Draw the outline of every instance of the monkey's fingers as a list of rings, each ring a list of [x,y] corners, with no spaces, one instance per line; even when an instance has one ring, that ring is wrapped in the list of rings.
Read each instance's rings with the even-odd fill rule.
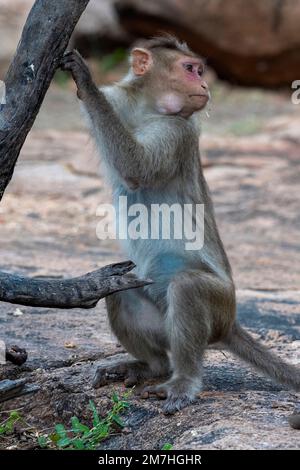
[[[77,50],[73,50],[64,54],[63,58],[62,58],[60,63],[60,67],[65,70],[70,70],[75,67],[89,73],[89,70],[87,64]]]
[[[75,82],[77,82],[77,75],[78,73],[77,68],[77,64],[71,60],[70,60],[67,58],[63,58],[61,62],[60,63],[60,68],[64,71],[71,72],[72,75]]]
[[[77,95],[79,99],[84,100],[85,95],[89,89],[89,88],[93,86],[93,81],[88,67],[84,60],[77,50],[73,50],[75,51],[68,52],[64,55],[60,63],[60,67],[62,70],[71,72],[73,79],[77,86]]]
[[[74,61],[73,60],[73,54],[74,53],[70,52],[64,55],[59,64],[60,67],[64,70],[69,70]]]

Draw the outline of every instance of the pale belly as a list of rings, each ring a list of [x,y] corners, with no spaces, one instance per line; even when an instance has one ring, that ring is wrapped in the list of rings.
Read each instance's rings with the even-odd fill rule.
[[[125,257],[133,261],[136,265],[134,272],[139,278],[149,278],[153,280],[154,284],[143,289],[146,294],[158,305],[164,309],[166,304],[166,296],[169,283],[176,275],[185,270],[194,266],[200,267],[201,261],[201,253],[198,251],[190,251],[186,250],[186,241],[183,233],[181,238],[174,238],[174,229],[170,231],[171,237],[164,237],[167,233],[162,228],[161,222],[159,232],[155,232],[158,238],[152,239],[152,231],[153,225],[158,221],[151,218],[153,204],[159,205],[169,203],[169,206],[178,202],[179,198],[177,194],[171,192],[169,187],[167,191],[162,193],[152,190],[147,190],[132,192],[128,192],[123,188],[115,197],[115,205],[117,216],[117,228],[119,228],[119,224],[125,225],[129,226],[135,218],[134,216],[128,216],[132,207],[137,204],[141,205],[140,210],[146,210],[148,218],[146,227],[139,227],[142,236],[135,234],[133,238],[129,236],[125,239],[119,240],[123,252]],[[126,197],[126,205],[119,206],[119,196]],[[141,223],[145,218],[145,212],[144,216],[140,218]]]

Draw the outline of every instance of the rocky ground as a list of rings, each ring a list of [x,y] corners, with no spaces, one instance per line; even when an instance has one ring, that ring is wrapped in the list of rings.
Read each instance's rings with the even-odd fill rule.
[[[204,116],[204,130],[201,142],[206,176],[212,191],[219,228],[232,264],[237,287],[239,320],[251,333],[283,358],[293,363],[300,363],[300,253],[299,246],[300,108],[291,104],[288,94],[252,92],[214,84],[215,100],[210,119]],[[74,276],[123,258],[114,241],[99,241],[96,236],[96,208],[100,203],[109,201],[109,192],[102,176],[97,175],[98,164],[92,144],[82,124],[76,102],[68,90],[52,87],[37,122],[24,147],[12,181],[0,206],[0,270],[34,276]],[[154,400],[141,400],[133,392],[129,409],[124,415],[126,427],[101,444],[101,448],[116,449],[159,449],[168,442],[181,449],[299,449],[299,432],[289,427],[287,418],[295,410],[299,410],[298,395],[275,385],[226,352],[209,350],[205,362],[205,390],[194,405],[169,418],[161,414],[161,402]],[[0,379],[24,378],[40,387],[38,392],[2,403],[0,423],[8,410],[18,409],[28,424],[40,433],[59,422],[68,424],[71,416],[76,415],[84,420],[90,417],[88,402],[92,398],[101,414],[110,408],[113,389],[123,394],[123,385],[119,383],[96,390],[90,386],[94,368],[109,357],[124,353],[109,331],[104,305],[102,301],[91,311],[67,311],[19,307],[2,303],[0,307],[0,338],[9,343],[25,347],[29,355],[28,362],[19,368],[9,364],[0,366]],[[23,432],[21,425],[15,434],[0,439],[0,448],[31,448],[37,445],[34,437]]]

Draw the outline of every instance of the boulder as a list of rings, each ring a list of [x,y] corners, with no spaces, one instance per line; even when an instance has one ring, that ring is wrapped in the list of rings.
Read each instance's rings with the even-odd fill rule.
[[[256,85],[272,87],[283,85],[290,85],[292,81],[299,77],[300,63],[300,36],[298,31],[300,18],[300,3],[289,0],[253,0],[249,3],[242,0],[234,0],[229,2],[225,0],[173,0],[163,1],[149,0],[145,2],[141,0],[125,0],[118,3],[120,22],[124,29],[135,36],[146,36],[155,34],[160,30],[167,30],[174,33],[189,43],[193,49],[208,58],[208,62],[215,68],[219,76],[244,85]]]
[[[194,50],[207,58],[209,63],[217,72],[220,77],[242,85],[272,87],[291,85],[294,80],[299,79],[300,61],[300,36],[298,32],[300,17],[300,3],[292,0],[253,0],[249,3],[242,0],[163,0],[150,0],[146,2],[142,0],[91,0],[74,33],[73,43],[85,52],[113,50],[118,44],[129,45],[138,37],[147,37],[162,31],[172,32],[188,42]],[[17,45],[21,30],[33,0],[0,0],[0,74],[7,66]]]

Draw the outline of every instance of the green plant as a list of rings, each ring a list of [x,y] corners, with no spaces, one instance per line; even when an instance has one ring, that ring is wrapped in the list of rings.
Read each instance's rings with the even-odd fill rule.
[[[101,418],[98,413],[95,404],[90,400],[89,405],[92,412],[92,423],[91,427],[84,424],[79,421],[78,417],[75,416],[71,418],[71,429],[66,429],[63,424],[57,424],[55,427],[55,432],[49,435],[42,435],[38,436],[38,442],[41,448],[54,448],[70,450],[91,450],[95,449],[97,445],[111,434],[114,425],[121,429],[124,425],[120,415],[123,411],[129,407],[129,403],[126,401],[129,395],[128,393],[121,398],[119,398],[115,392],[112,397],[112,407],[105,417]]]
[[[3,435],[5,435],[11,433],[14,429],[15,424],[19,421],[23,419],[22,418],[18,411],[14,410],[10,412],[9,417],[0,423],[0,436]]]
[[[173,448],[173,444],[167,443],[163,445],[162,450],[172,450]]]

